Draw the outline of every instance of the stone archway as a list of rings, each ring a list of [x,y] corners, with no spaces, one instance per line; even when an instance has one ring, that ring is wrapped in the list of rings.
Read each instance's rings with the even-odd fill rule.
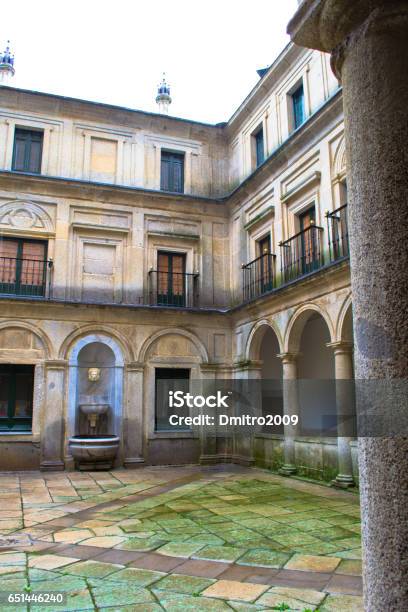
[[[110,433],[121,436],[122,428],[123,397],[124,363],[123,352],[117,341],[106,335],[97,333],[84,336],[77,340],[69,352],[68,363],[68,398],[66,434],[67,438],[75,435],[78,424],[78,406],[81,394],[87,389],[84,387],[85,375],[83,371],[89,367],[96,367],[101,368],[103,374],[104,392],[108,394],[108,400],[112,410],[109,424],[112,429]]]

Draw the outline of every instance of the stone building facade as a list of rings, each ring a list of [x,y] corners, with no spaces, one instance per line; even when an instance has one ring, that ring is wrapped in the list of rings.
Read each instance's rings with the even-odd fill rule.
[[[249,442],[208,441],[199,431],[168,431],[157,427],[156,384],[158,370],[188,371],[191,379],[229,379],[238,378],[339,380],[351,377],[353,341],[347,231],[347,189],[341,89],[330,68],[328,55],[289,44],[270,67],[260,72],[260,80],[227,123],[212,125],[5,86],[0,87],[0,375],[0,469],[61,469],[74,467],[67,440],[75,433],[81,371],[92,363],[109,370],[110,429],[122,439],[117,465],[165,464],[234,461],[306,474],[346,485],[357,479],[356,446],[348,437],[317,438],[258,432]],[[283,412],[290,411],[289,399],[282,393]]]

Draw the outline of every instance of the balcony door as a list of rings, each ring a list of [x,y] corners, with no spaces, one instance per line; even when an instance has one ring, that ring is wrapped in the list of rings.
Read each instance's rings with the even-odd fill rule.
[[[258,253],[260,286],[261,294],[271,290],[273,287],[273,276],[272,265],[271,246],[271,242],[270,235],[269,235],[258,241]]]
[[[47,243],[42,241],[13,238],[0,238],[0,293],[16,295],[37,296],[45,296],[46,275],[47,269],[46,265],[47,249]]]
[[[158,251],[158,277],[157,281],[158,305],[164,305],[185,307],[186,303],[186,282],[185,269],[186,259],[184,254]]]
[[[318,238],[314,229],[315,219],[315,207],[313,206],[299,216],[299,221],[301,236],[300,244],[301,252],[301,270],[302,274],[307,274],[317,267],[319,258],[318,255],[318,246],[317,242]]]

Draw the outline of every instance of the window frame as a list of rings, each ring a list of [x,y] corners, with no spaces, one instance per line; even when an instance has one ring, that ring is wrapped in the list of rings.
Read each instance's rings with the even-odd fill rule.
[[[48,261],[48,241],[39,239],[20,237],[22,236],[0,236],[0,241],[17,242],[17,250],[16,257],[4,257],[4,259],[16,259],[15,270],[15,279],[14,283],[7,283],[1,280],[1,269],[0,272],[0,294],[13,295],[26,295],[38,297],[44,297],[46,292]],[[37,285],[32,284],[33,287],[42,288],[42,292],[30,293],[21,292],[20,289],[22,285],[23,265],[23,261],[37,261],[42,264],[42,271],[39,270],[38,273],[42,272],[43,282]],[[23,257],[24,244],[28,244],[40,244],[44,246],[44,258],[41,260],[31,260]],[[14,291],[3,291],[1,285],[4,284],[14,284]],[[3,258],[1,255],[0,257],[0,263]],[[25,286],[29,286],[28,282]]]
[[[9,374],[9,381],[7,403],[7,417],[0,417],[0,434],[10,432],[32,433],[34,402],[34,390],[35,366],[31,364],[0,364],[0,374]],[[17,383],[16,374],[31,374],[32,379],[30,384],[31,390],[31,417],[15,417],[16,405],[16,393]],[[26,427],[21,427],[21,425],[26,425]]]
[[[293,130],[297,130],[305,123],[306,119],[305,93],[303,77],[292,89],[290,93],[291,102],[292,118]],[[301,121],[297,121],[298,113],[296,105],[297,96],[301,89],[302,94],[298,98],[302,100],[302,117]]]
[[[185,193],[185,151],[177,151],[166,149],[161,149],[160,164],[160,190],[175,193]],[[169,184],[167,189],[165,186],[163,164],[164,160],[171,164],[171,170],[169,170],[168,182]],[[175,189],[176,185],[174,169],[177,162],[180,166],[180,189]],[[169,158],[167,160],[163,159],[165,157]]]
[[[254,156],[255,168],[257,168],[263,164],[265,160],[265,137],[263,124],[260,124],[256,130],[252,134],[254,149]]]
[[[42,174],[42,165],[44,141],[44,130],[32,128],[27,126],[15,126],[14,133],[13,147],[12,164],[12,171],[33,174]],[[23,168],[17,168],[16,165],[17,149],[16,145],[18,137],[21,133],[25,133],[26,135],[24,147],[24,161]],[[40,142],[40,152],[38,164],[38,169],[34,170],[29,170],[32,148],[32,142]],[[40,138],[36,139],[32,138],[33,134],[38,134]]]
[[[170,426],[166,429],[160,429],[157,425],[157,411],[158,389],[158,380],[182,380],[187,382],[188,391],[190,391],[191,375],[191,368],[187,368],[162,366],[155,366],[154,369],[154,434],[182,433],[192,433],[192,428],[187,426]],[[185,377],[177,376],[167,378],[163,376],[161,379],[158,375],[158,371],[179,373],[183,372],[189,375]],[[187,408],[188,412],[186,416],[190,416],[190,409]]]

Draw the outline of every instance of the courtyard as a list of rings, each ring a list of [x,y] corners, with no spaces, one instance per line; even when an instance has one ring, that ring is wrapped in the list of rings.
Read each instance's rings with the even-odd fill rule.
[[[335,612],[362,611],[359,499],[357,495],[303,480],[276,476],[264,470],[229,465],[213,467],[148,467],[130,471],[42,473],[38,472],[0,473],[0,550],[1,610],[106,610],[151,611],[203,610],[226,611],[274,610]],[[63,603],[32,603],[38,593],[64,594]],[[24,605],[6,602],[8,593],[26,593],[33,601]]]

